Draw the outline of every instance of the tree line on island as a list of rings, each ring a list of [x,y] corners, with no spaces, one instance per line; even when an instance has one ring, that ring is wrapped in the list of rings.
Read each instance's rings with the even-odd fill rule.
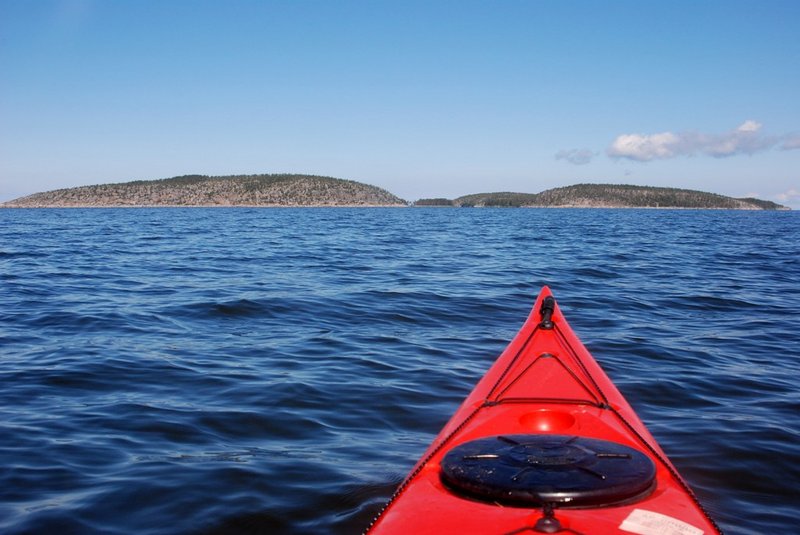
[[[222,176],[189,175],[157,180],[139,180],[130,182],[87,186],[57,190],[35,194],[8,202],[4,206],[17,207],[94,207],[113,206],[117,207],[184,206],[406,206],[405,201],[383,189],[358,182],[322,176],[294,174],[259,174]]]
[[[465,195],[451,200],[442,198],[420,199],[414,205],[421,206],[490,207],[578,207],[601,208],[672,208],[773,210],[787,208],[774,202],[753,198],[735,198],[701,191],[673,188],[627,185],[599,184],[579,184],[551,189],[536,194],[526,193],[500,192]]]
[[[130,182],[84,186],[38,193],[3,203],[3,207],[125,207],[188,206],[375,206],[524,207],[649,208],[740,209],[763,210],[788,209],[778,204],[754,198],[735,198],[693,190],[629,185],[583,184],[551,189],[538,193],[495,192],[466,195],[453,199],[440,198],[422,199],[410,203],[381,188],[359,182],[323,176],[295,174],[257,174],[222,176],[188,175],[156,180],[138,180]]]

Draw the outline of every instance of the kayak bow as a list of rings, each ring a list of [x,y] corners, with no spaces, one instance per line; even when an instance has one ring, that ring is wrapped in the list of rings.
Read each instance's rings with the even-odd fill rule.
[[[547,533],[670,535],[697,535],[721,532],[622,395],[569,327],[549,289],[544,287],[523,327],[453,416],[366,531],[375,534],[477,533],[486,534]]]

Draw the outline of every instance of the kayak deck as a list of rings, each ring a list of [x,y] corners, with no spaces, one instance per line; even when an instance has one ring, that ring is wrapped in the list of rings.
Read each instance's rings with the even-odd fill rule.
[[[524,326],[452,417],[367,531],[371,533],[632,533],[643,535],[695,535],[720,532],[623,396],[566,323],[549,289],[545,286]]]

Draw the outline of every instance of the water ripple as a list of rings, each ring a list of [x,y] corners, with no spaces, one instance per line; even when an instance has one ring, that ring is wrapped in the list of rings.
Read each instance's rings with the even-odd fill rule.
[[[792,532],[799,511],[792,498],[800,478],[800,337],[796,319],[800,316],[800,218],[794,213],[766,213],[630,210],[244,209],[76,210],[0,210],[0,341],[3,363],[0,375],[0,527],[4,533],[354,533],[365,526],[526,317],[539,286],[549,283],[574,328],[619,386],[719,523],[730,533]]]

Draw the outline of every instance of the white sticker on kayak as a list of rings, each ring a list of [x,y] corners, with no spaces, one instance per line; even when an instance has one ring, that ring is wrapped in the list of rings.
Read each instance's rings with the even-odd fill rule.
[[[690,524],[669,516],[659,513],[640,509],[636,509],[619,525],[620,529],[640,535],[702,535],[703,531]]]

